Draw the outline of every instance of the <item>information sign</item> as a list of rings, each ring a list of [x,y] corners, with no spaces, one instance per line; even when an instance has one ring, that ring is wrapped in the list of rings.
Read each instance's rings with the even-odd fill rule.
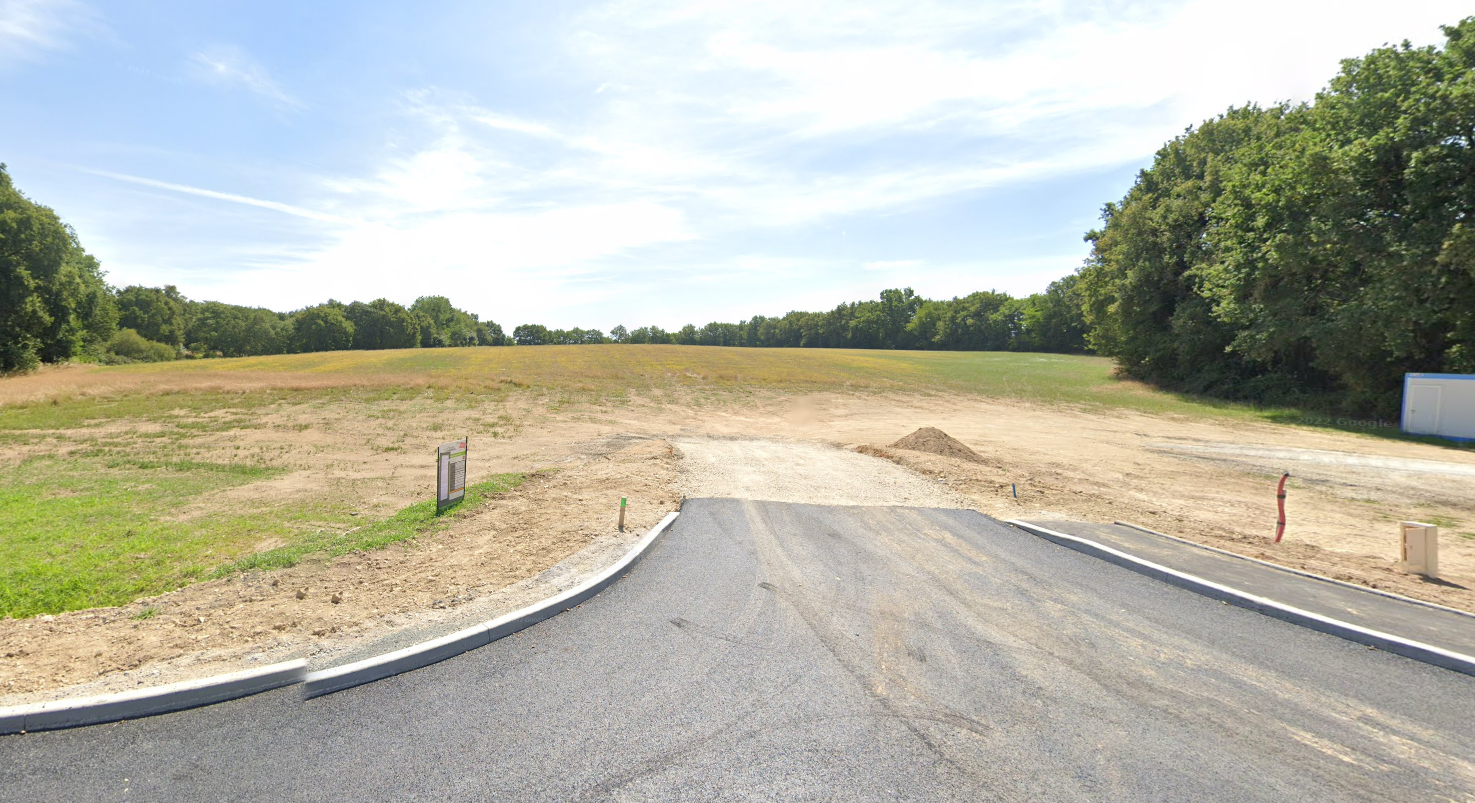
[[[464,497],[467,472],[467,438],[459,441],[442,444],[438,448],[437,513],[461,501]]]

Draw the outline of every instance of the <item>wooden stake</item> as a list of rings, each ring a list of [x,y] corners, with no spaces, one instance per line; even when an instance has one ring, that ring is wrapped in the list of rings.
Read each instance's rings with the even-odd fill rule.
[[[620,532],[624,531],[625,512],[627,499],[623,497],[620,500],[619,518],[618,527]]]

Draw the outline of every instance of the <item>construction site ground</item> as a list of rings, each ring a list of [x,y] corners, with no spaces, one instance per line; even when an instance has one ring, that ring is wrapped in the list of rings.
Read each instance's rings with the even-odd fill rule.
[[[478,397],[388,399],[369,404],[276,404],[200,416],[239,415],[249,427],[202,430],[191,449],[270,454],[284,472],[221,493],[217,507],[292,505],[329,492],[371,519],[425,498],[434,476],[432,432],[467,434],[471,442],[471,480],[502,472],[533,472],[529,479],[443,531],[381,550],[305,561],[291,568],[233,574],[119,606],[0,621],[0,705],[137,688],[301,656],[320,666],[361,655],[365,644],[395,640],[394,633],[434,631],[437,623],[511,611],[599,571],[687,496],[719,496],[839,504],[969,507],[998,518],[1121,520],[1299,569],[1468,610],[1475,608],[1475,452],[1310,427],[929,392],[881,391],[790,392],[772,389],[725,397],[677,389],[572,400],[527,392]],[[1424,578],[1398,568],[1398,521],[1426,520],[1441,525],[1441,581]],[[0,456],[13,462],[97,432],[49,431],[44,443],[0,446]],[[891,445],[924,427],[938,428],[973,452],[931,451],[924,437],[905,448]],[[1286,538],[1274,545],[1276,480],[1289,471]],[[620,496],[630,499],[625,533],[615,527]],[[220,511],[203,509],[180,514],[208,517]]]

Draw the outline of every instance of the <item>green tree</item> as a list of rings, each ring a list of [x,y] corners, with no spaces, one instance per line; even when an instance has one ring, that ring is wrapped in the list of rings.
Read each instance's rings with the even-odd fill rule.
[[[286,353],[293,348],[293,326],[288,316],[261,308],[251,308],[214,302],[199,302],[189,304],[185,340],[191,352],[208,354],[217,352],[226,357],[250,356]]]
[[[122,358],[119,362],[158,362],[174,360],[177,356],[177,352],[172,346],[145,339],[131,328],[124,328],[117,331],[110,340],[107,348],[110,353]]]
[[[503,346],[512,344],[511,338],[505,335],[501,326],[493,321],[477,321],[475,330],[476,334],[476,345],[485,346]]]
[[[293,337],[293,350],[300,352],[314,352],[344,350],[352,347],[354,339],[354,325],[347,317],[341,307],[326,304],[308,308],[295,314],[292,319]]]
[[[551,343],[550,332],[545,326],[534,324],[523,324],[514,328],[513,339],[516,345],[543,345]]]
[[[5,165],[0,164],[0,372],[29,370],[42,361],[54,362],[101,351],[116,327],[117,312],[97,261],[83,250],[74,231],[64,224],[51,209],[34,203],[15,188]]]
[[[188,299],[181,295],[176,286],[168,285],[162,288],[152,288],[134,285],[119,291],[116,303],[120,314],[119,325],[123,327],[133,329],[146,339],[180,348],[184,345],[188,321],[187,316]]]
[[[353,325],[353,348],[366,350],[414,348],[420,346],[420,326],[415,316],[403,306],[381,298],[369,303],[354,302],[345,309],[345,316]]]
[[[1080,353],[1086,351],[1085,338],[1087,327],[1078,290],[1079,275],[1071,274],[1050,284],[1045,292],[1032,295],[1024,299],[1023,320],[1023,332],[1014,345],[1014,350],[1064,353]]]
[[[482,325],[477,316],[454,307],[448,298],[441,296],[422,296],[410,307],[411,311],[422,317],[421,345],[427,347],[454,347],[480,345],[500,345],[503,338],[500,327],[492,321]]]
[[[1475,369],[1475,276],[1470,260],[1475,197],[1475,17],[1445,28],[1445,47],[1384,47],[1345,62],[1340,72],[1310,105],[1236,108],[1167,144],[1120,203],[1106,206],[1103,229],[1088,234],[1094,248],[1077,284],[1092,346],[1115,357],[1127,374],[1179,388],[1271,402],[1313,403],[1386,416],[1396,411],[1403,373]]]
[[[1253,373],[1240,357],[1226,353],[1235,331],[1214,315],[1204,292],[1205,272],[1217,257],[1208,240],[1212,211],[1244,149],[1278,137],[1283,119],[1292,109],[1248,107],[1231,111],[1168,143],[1120,203],[1105,205],[1102,229],[1086,234],[1094,248],[1077,281],[1088,329],[1087,344],[1097,352],[1115,357],[1126,375],[1197,391],[1230,393]]]

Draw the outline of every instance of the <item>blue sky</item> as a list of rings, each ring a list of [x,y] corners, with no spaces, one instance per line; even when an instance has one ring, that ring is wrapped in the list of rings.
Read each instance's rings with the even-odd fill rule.
[[[1442,42],[1438,27],[1470,12],[1466,1],[1262,0],[931,2],[666,2],[408,3],[145,2],[90,4],[68,0],[0,0],[0,155],[20,188],[70,221],[116,285],[176,283],[187,296],[289,310],[322,301],[449,295],[457,305],[503,324],[665,326],[825,308],[904,285],[932,298],[990,289],[1028,295],[1078,267],[1103,202],[1119,198],[1162,142],[1233,104],[1311,98],[1346,58],[1391,41]]]

